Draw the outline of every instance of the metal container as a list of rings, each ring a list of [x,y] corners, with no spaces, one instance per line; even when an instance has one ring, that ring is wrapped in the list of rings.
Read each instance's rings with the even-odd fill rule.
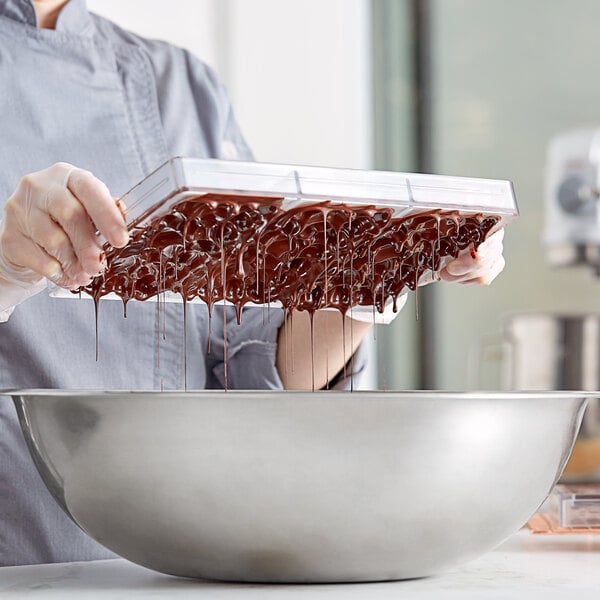
[[[88,534],[121,556],[157,571],[182,576],[234,581],[273,582],[338,582],[389,580],[426,576],[447,569],[491,550],[523,525],[544,500],[562,472],[576,436],[587,397],[582,392],[464,393],[434,392],[113,392],[28,390],[11,392],[31,454],[49,490],[71,518]]]
[[[574,390],[600,390],[600,314],[582,314],[524,313],[512,315],[506,320],[504,330],[505,341],[508,345],[505,377],[508,389],[527,390]],[[600,482],[600,399],[595,399],[589,403],[571,459],[565,470],[564,481],[583,482]]]

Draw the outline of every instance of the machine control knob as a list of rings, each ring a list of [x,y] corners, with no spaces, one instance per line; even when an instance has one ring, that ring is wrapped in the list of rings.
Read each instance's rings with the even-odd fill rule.
[[[578,174],[568,176],[560,185],[558,191],[558,200],[561,207],[565,212],[583,215],[592,215],[596,209],[596,204],[600,197],[600,192],[588,177]]]

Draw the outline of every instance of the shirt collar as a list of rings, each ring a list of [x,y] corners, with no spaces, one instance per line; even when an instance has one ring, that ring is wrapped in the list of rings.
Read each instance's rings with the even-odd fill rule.
[[[63,33],[82,35],[90,35],[92,28],[92,22],[90,14],[87,8],[85,0],[69,0],[67,4],[63,7],[59,15],[56,25],[56,31]],[[0,0],[0,15],[30,26],[37,27],[37,21],[34,7],[31,0]]]

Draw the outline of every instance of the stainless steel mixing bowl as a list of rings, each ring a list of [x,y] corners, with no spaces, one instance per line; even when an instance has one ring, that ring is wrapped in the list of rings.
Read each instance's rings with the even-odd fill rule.
[[[548,494],[563,469],[581,421],[586,394],[582,392],[469,393],[410,392],[296,393],[258,392],[111,392],[11,391],[31,453],[48,488],[72,519],[93,538],[123,557],[157,571],[182,576],[242,581],[300,582],[372,581],[420,577],[446,569],[490,550],[523,525]]]

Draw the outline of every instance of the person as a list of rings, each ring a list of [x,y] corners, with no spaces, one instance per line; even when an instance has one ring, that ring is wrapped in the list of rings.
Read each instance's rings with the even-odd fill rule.
[[[185,156],[252,160],[252,155],[238,127],[224,89],[208,66],[186,51],[163,42],[144,39],[88,11],[84,0],[0,0],[0,130],[2,135],[0,185],[0,389],[30,388],[103,389],[180,389],[183,375],[181,306],[165,305],[165,338],[160,345],[160,366],[157,360],[158,327],[155,303],[130,302],[125,320],[119,302],[102,302],[98,321],[100,361],[95,360],[93,302],[50,298],[45,291],[47,280],[68,289],[86,284],[106,267],[94,232],[100,231],[113,246],[122,247],[129,241],[124,218],[114,200],[170,157]],[[371,326],[368,319],[352,319],[353,339],[342,340],[340,314],[319,310],[315,316],[315,363],[305,349],[310,339],[309,318],[301,312],[294,317],[294,335],[288,340],[282,310],[271,310],[265,323],[262,309],[244,309],[241,325],[237,326],[233,309],[215,309],[210,335],[206,307],[194,303],[187,314],[187,383],[190,389],[223,388],[223,319],[227,319],[228,381],[230,388],[311,389],[313,363],[315,387],[347,387],[349,378],[358,375],[366,363],[359,343]],[[10,398],[0,395],[0,565],[99,559],[114,556],[75,526],[52,499],[40,479],[26,449]],[[502,236],[498,232],[474,258],[467,252],[448,265],[439,275],[449,281],[489,283],[503,267]],[[283,347],[296,355],[294,371],[284,368]],[[344,378],[343,363],[352,351],[355,356]]]

